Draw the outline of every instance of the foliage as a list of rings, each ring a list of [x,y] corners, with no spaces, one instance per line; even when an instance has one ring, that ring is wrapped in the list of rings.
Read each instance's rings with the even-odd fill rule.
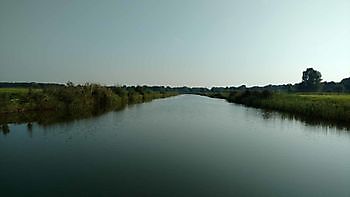
[[[100,113],[104,111],[122,108],[124,106],[128,104],[138,103],[176,95],[176,93],[168,91],[163,93],[151,91],[144,87],[108,87],[95,84],[75,85],[70,82],[63,86],[52,86],[41,89],[23,88],[0,88],[0,114],[19,113],[37,112],[41,113],[47,111],[54,111],[63,114],[70,114],[76,117],[83,117],[92,114]],[[2,114],[1,117],[5,117]]]
[[[345,90],[350,92],[350,78],[345,78],[347,79],[343,79],[340,84],[341,85],[343,86]]]
[[[300,90],[303,91],[317,91],[319,90],[321,86],[320,85],[322,80],[321,78],[322,76],[320,72],[315,70],[312,68],[307,68],[307,70],[303,72],[302,79],[302,83],[300,87]]]

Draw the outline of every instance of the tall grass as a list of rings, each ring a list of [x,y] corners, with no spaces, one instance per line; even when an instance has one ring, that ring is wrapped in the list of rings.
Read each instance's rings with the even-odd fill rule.
[[[29,92],[29,91],[38,92],[42,91],[42,89],[40,89],[34,88],[36,89],[28,88],[0,88],[0,94],[6,94],[4,93],[15,94],[25,94]]]
[[[15,88],[0,88],[0,119],[5,119],[6,114],[16,113],[37,112],[41,113],[45,111],[53,111],[60,113],[72,114],[76,117],[80,117],[99,112],[121,108],[128,104],[150,101],[154,99],[177,95],[176,93],[168,92],[163,93],[150,91],[144,92],[140,90],[136,91],[135,88],[110,88],[95,84],[77,85],[70,85],[59,87],[52,87],[41,89]]]
[[[209,96],[218,98],[223,98],[230,102],[242,104],[248,106],[260,108],[280,111],[284,112],[288,112],[297,115],[301,115],[309,118],[326,120],[327,121],[350,122],[350,95],[342,94],[343,95],[331,94],[298,94],[276,93],[272,93],[268,91],[258,92],[254,92],[247,91],[243,92],[234,92],[230,94],[222,94],[218,97],[219,96],[213,94],[209,95]]]

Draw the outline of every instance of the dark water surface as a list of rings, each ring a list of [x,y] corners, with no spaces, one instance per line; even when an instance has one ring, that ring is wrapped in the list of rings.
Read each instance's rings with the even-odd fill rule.
[[[340,129],[321,126],[309,126],[297,120],[285,119],[278,116],[271,117],[258,110],[228,103],[222,100],[190,95],[185,95],[132,106],[121,111],[108,113],[98,117],[76,121],[43,126],[34,123],[31,129],[25,124],[9,124],[9,133],[0,135],[0,196],[154,196],[345,196],[350,197],[350,136],[348,131]]]

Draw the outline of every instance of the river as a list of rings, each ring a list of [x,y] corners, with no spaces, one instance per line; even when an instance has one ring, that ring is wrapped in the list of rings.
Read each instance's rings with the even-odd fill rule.
[[[310,125],[304,122],[274,114],[269,114],[261,110],[228,103],[222,100],[192,95],[182,95],[142,104],[132,105],[120,111],[110,112],[96,117],[48,125],[33,124],[30,128],[25,124],[10,124],[8,133],[0,135],[0,196],[153,196],[307,196],[350,196],[350,132],[340,128],[318,125]]]

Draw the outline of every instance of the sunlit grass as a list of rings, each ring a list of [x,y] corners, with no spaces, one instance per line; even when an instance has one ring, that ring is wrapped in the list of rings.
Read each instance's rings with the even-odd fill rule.
[[[311,99],[315,101],[326,100],[335,100],[339,101],[350,102],[350,94],[300,94],[299,96]]]
[[[24,94],[28,93],[30,89],[28,88],[0,88],[0,93],[9,93],[14,94],[12,93],[19,94]],[[31,91],[35,92],[39,92],[43,90],[39,89],[32,89]]]
[[[329,120],[335,121],[350,122],[350,94],[337,94],[333,93],[329,94],[323,93],[296,93],[292,94],[282,93],[266,93],[266,94],[258,92],[238,92],[229,95],[225,94],[214,94],[209,96],[220,98],[224,98],[230,102],[243,104],[247,106],[293,113],[309,117],[309,118]]]

